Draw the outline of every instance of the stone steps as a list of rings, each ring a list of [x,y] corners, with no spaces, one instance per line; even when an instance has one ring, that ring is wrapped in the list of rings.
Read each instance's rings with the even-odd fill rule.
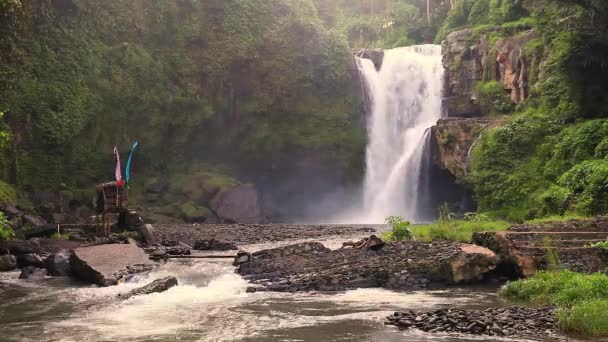
[[[549,246],[555,248],[574,248],[587,247],[591,244],[594,244],[600,242],[606,241],[606,239],[589,239],[587,240],[552,240]],[[534,248],[541,248],[546,249],[546,246],[543,240],[542,242],[518,243],[514,243],[519,248],[527,247]]]
[[[604,232],[608,234],[608,217],[596,217],[597,218],[571,220],[555,222],[548,222],[537,224],[526,224],[516,225],[509,228],[510,232],[555,232]]]
[[[508,231],[509,239],[514,242],[527,241],[533,241],[544,242],[545,238],[550,238],[554,242],[573,240],[599,240],[604,241],[608,239],[608,233],[602,232],[594,232],[592,231],[580,232],[515,232]]]
[[[587,247],[591,244],[608,240],[608,217],[597,217],[597,218],[545,223],[539,224],[516,225],[503,232],[487,232],[474,234],[473,241],[477,244],[488,248],[496,252],[502,262],[511,265],[520,275],[527,276],[533,275],[536,271],[546,269],[551,263],[553,257],[548,254],[547,238],[552,251],[560,261],[560,267],[579,272],[597,272],[608,268],[608,253],[601,248]]]

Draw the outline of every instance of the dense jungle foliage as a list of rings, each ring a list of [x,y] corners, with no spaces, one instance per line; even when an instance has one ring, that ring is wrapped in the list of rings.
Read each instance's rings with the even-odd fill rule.
[[[472,173],[467,180],[473,185],[480,209],[513,220],[574,212],[586,215],[608,213],[608,128],[607,115],[608,35],[606,30],[608,4],[600,0],[386,0],[131,0],[0,0],[0,175],[0,201],[14,200],[21,191],[63,191],[74,196],[111,177],[111,145],[118,144],[125,153],[133,140],[143,141],[136,159],[136,182],[169,179],[173,192],[196,192],[187,198],[164,198],[171,202],[185,202],[192,211],[191,201],[224,186],[246,181],[252,165],[291,165],[296,160],[313,160],[341,174],[346,181],[358,182],[362,175],[366,140],[358,80],[351,56],[351,48],[390,47],[442,41],[452,31],[467,28],[489,35],[491,41],[534,28],[542,37],[527,44],[525,54],[543,60],[530,71],[531,97],[516,107],[504,99],[496,82],[477,85],[493,113],[509,117],[506,124],[485,134],[473,153]]]
[[[517,220],[570,212],[585,216],[608,213],[608,191],[607,126],[608,102],[606,98],[608,84],[604,81],[608,75],[608,37],[606,30],[608,3],[600,1],[565,1],[503,1],[501,6],[491,7],[499,1],[462,1],[452,12],[441,30],[463,25],[481,30],[487,25],[501,24],[506,33],[514,27],[524,25],[539,31],[543,38],[529,42],[523,51],[531,60],[535,56],[544,59],[540,68],[530,71],[531,96],[513,110],[504,112],[511,115],[506,124],[486,134],[474,152],[473,172],[470,178],[480,205],[480,210],[493,212],[499,216]],[[490,7],[486,16],[480,16],[479,6]]]

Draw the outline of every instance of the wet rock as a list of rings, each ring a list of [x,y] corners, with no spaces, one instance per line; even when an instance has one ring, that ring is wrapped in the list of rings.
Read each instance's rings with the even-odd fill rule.
[[[8,254],[4,254],[6,255],[0,255],[0,272],[5,272],[14,270],[17,266],[17,260],[15,256]]]
[[[498,336],[539,338],[543,339],[556,336],[558,328],[557,321],[551,308],[538,309],[538,308],[510,307],[506,308],[491,308],[484,310],[463,310],[454,308],[438,310],[431,312],[396,312],[387,318],[385,324],[393,325],[401,329],[415,328],[426,332],[433,333],[453,332],[466,334]]]
[[[43,268],[45,267],[43,258],[40,255],[32,253],[28,253],[26,254],[22,254],[17,256],[17,264],[18,268],[24,268],[30,266],[38,268]]]
[[[28,266],[23,269],[19,277],[19,279],[28,280],[37,280],[44,279],[48,274],[48,273],[46,269],[38,268],[32,266]]]
[[[357,242],[351,242],[353,241],[346,242],[342,244],[342,248],[346,248],[350,247],[355,248],[367,248],[371,250],[377,251],[380,250],[384,245],[386,243],[375,235],[373,235],[368,238],[365,238]]]
[[[156,237],[156,232],[151,224],[146,224],[144,225],[139,227],[139,231],[141,234],[144,240],[147,244],[152,245],[156,243],[158,243],[158,239]]]
[[[207,239],[205,240],[197,240],[194,245],[193,249],[197,250],[206,251],[223,251],[236,250],[239,248],[235,244],[228,242],[221,241],[214,239]]]
[[[239,251],[237,254],[233,263],[234,266],[238,266],[241,264],[249,262],[251,258],[251,254],[243,251]]]
[[[130,244],[110,244],[88,247],[83,247],[73,250],[70,259],[70,265],[75,276],[84,281],[102,286],[108,286],[115,285],[127,275],[146,271],[151,269],[155,264],[150,261],[148,256],[137,245],[129,243]]]
[[[63,277],[71,275],[70,254],[66,249],[61,251],[50,255],[45,261],[45,265],[51,276],[58,277]]]
[[[378,251],[368,248],[360,248],[342,249],[333,251],[318,243],[304,243],[255,252],[247,259],[248,255],[240,253],[234,261],[238,267],[237,272],[255,285],[261,285],[265,289],[275,291],[337,291],[367,287],[382,287],[395,289],[414,290],[426,288],[430,283],[449,284],[477,281],[496,266],[496,255],[486,248],[444,241],[430,244],[417,241],[405,241],[398,243],[387,243]]]
[[[127,293],[119,296],[119,298],[124,299],[128,299],[135,296],[164,292],[168,290],[173,287],[178,285],[178,280],[174,277],[166,277],[161,279],[156,280],[149,284],[140,288],[138,288]]]
[[[249,223],[263,223],[264,217],[261,202],[261,197],[255,186],[250,185],[239,185],[222,191],[216,195],[210,203],[210,207],[220,220],[228,222]]]

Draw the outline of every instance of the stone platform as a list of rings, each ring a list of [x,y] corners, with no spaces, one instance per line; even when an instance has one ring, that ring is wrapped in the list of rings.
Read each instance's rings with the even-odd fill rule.
[[[484,275],[495,268],[497,259],[495,254],[487,248],[471,245],[445,241],[430,244],[416,241],[405,241],[398,243],[387,243],[377,251],[370,248],[330,250],[319,243],[302,243],[274,249],[260,251],[252,254],[239,253],[235,261],[238,273],[262,290],[290,292],[303,291],[340,291],[349,289],[379,287],[407,290],[425,289],[430,283],[453,284],[475,282],[483,279]]]
[[[551,222],[539,224],[526,224],[514,226],[503,232],[490,232],[476,233],[473,237],[473,243],[486,247],[497,253],[499,260],[499,264],[511,267],[518,276],[531,276],[537,271],[546,269],[551,265],[549,254],[557,255],[559,262],[559,266],[577,272],[591,273],[605,270],[608,266],[608,252],[599,248],[589,247],[590,244],[608,240],[608,218],[604,217],[597,218],[559,222]]]

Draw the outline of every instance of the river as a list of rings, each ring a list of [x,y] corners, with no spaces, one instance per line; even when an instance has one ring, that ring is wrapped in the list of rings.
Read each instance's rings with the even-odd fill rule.
[[[132,279],[129,283],[107,288],[100,288],[73,282],[66,278],[49,278],[43,281],[27,282],[18,280],[18,272],[0,273],[0,329],[3,341],[257,341],[443,341],[486,340],[490,337],[473,337],[432,335],[416,331],[401,332],[393,327],[384,325],[384,318],[395,311],[412,310],[430,310],[449,306],[476,309],[505,305],[496,295],[496,287],[473,287],[411,292],[397,292],[381,289],[360,289],[338,294],[246,292],[247,282],[235,273],[229,261],[180,261],[168,262],[150,274]],[[169,275],[177,276],[180,285],[164,293],[136,297],[123,301],[116,299],[117,295]],[[252,250],[270,246],[265,244],[248,247]],[[326,241],[329,246],[336,247],[338,240]]]

